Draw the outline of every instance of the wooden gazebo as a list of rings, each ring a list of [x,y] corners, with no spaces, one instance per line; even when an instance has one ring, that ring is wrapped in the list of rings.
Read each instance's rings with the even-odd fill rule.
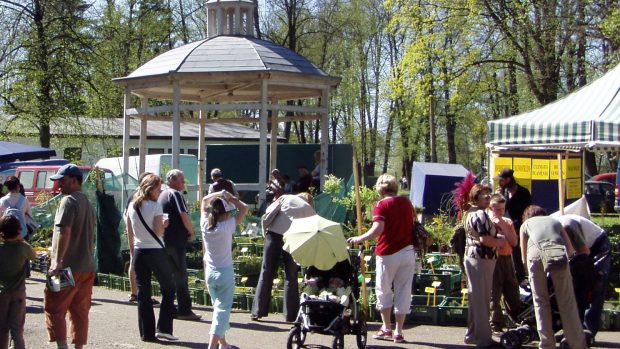
[[[330,93],[340,83],[340,78],[330,76],[299,54],[271,42],[255,38],[253,34],[253,18],[254,4],[252,0],[209,0],[206,4],[208,23],[208,38],[169,51],[154,58],[127,76],[114,80],[124,87],[124,125],[123,146],[124,168],[128,168],[129,157],[130,117],[141,119],[140,138],[140,172],[144,171],[144,158],[146,154],[146,132],[149,120],[173,119],[172,137],[173,167],[178,167],[181,120],[195,122],[200,125],[199,150],[199,193],[204,193],[205,150],[204,137],[205,127],[212,123],[259,123],[260,136],[259,151],[259,183],[239,184],[239,189],[259,191],[261,200],[264,199],[268,172],[267,155],[268,123],[272,125],[270,135],[270,170],[276,166],[277,126],[280,122],[320,120],[321,130],[321,174],[327,173],[328,118]],[[242,117],[242,111],[259,110],[259,117]],[[303,106],[286,104],[291,100],[303,100]],[[140,105],[132,106],[133,96],[139,97]],[[218,116],[208,118],[206,114],[213,114]]]

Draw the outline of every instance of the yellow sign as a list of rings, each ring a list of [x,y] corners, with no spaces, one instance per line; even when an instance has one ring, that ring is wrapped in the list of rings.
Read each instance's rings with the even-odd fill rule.
[[[530,179],[526,179],[516,178],[517,183],[522,186],[526,188],[531,194],[532,190],[532,180]]]
[[[532,160],[529,158],[518,158],[513,158],[513,163],[514,177],[524,179],[530,179],[532,170]]]
[[[559,178],[558,161],[557,159],[551,159],[553,160],[549,160],[550,175],[549,179],[553,180],[557,180]],[[567,164],[565,160],[562,160],[563,179],[564,178],[565,179],[567,175]]]
[[[494,171],[494,175],[492,176],[497,176],[503,168],[508,168],[512,169],[513,163],[513,158],[511,157],[498,157],[494,159],[494,164],[495,166]]]
[[[579,178],[570,178],[566,180],[566,199],[573,199],[580,198],[582,195],[581,184],[581,179]]]
[[[436,288],[432,287],[425,287],[425,293],[434,293],[436,292]]]
[[[549,178],[549,160],[545,159],[532,159],[532,174],[531,179],[536,180],[548,180]]]
[[[567,178],[580,178],[582,173],[581,168],[581,159],[577,158],[570,158],[568,159],[567,170]]]

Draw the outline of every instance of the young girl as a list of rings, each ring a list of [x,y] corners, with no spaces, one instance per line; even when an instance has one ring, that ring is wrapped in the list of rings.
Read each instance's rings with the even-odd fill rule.
[[[23,333],[26,311],[25,264],[30,260],[36,259],[36,254],[30,245],[25,242],[20,234],[21,224],[16,216],[9,215],[0,217],[0,233],[5,241],[0,241],[0,348],[8,348],[9,342],[9,330],[13,338],[14,348],[19,349],[25,348]]]
[[[232,255],[232,237],[238,224],[242,221],[248,211],[248,206],[233,195],[223,190],[223,191],[210,194],[203,198],[201,208],[201,227],[203,243],[205,268],[205,279],[209,293],[213,300],[213,316],[208,349],[220,348],[225,349],[231,348],[225,338],[226,331],[230,328],[229,321],[233,300],[235,284]],[[238,211],[237,215],[233,217],[231,212],[235,207]]]

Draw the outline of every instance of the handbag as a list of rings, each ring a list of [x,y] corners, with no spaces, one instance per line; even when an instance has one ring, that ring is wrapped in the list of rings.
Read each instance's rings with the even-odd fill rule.
[[[413,244],[415,248],[425,250],[432,245],[433,241],[432,237],[429,232],[425,229],[424,225],[419,222],[415,220],[413,225],[412,234],[413,240]]]
[[[175,271],[179,271],[179,266],[175,258],[169,253],[164,244],[160,239],[149,226],[144,219],[139,208],[135,208],[136,212],[139,218],[143,225],[155,240],[162,248],[165,252],[168,257],[169,257],[169,261]]]

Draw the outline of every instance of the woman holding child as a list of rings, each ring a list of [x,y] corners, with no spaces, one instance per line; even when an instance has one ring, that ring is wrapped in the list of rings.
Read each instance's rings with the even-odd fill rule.
[[[497,234],[497,228],[485,210],[489,207],[491,195],[490,188],[476,183],[469,192],[469,198],[472,205],[466,215],[464,225],[466,234],[465,267],[467,275],[469,297],[468,314],[468,327],[464,339],[465,344],[474,344],[480,347],[487,347],[499,344],[492,339],[491,327],[489,323],[491,292],[496,261],[496,248],[504,245],[505,239],[502,234]]]
[[[412,283],[415,270],[415,253],[412,236],[415,210],[407,197],[397,196],[398,185],[395,177],[384,173],[377,180],[375,187],[381,198],[375,205],[372,212],[372,226],[365,234],[347,239],[350,244],[359,244],[366,240],[377,238],[376,252],[376,285],[377,307],[380,311],[383,324],[380,330],[372,337],[376,339],[392,340],[396,343],[401,343],[405,341],[403,337],[403,326],[406,315],[410,312]],[[394,332],[392,331],[391,312],[393,306],[396,322]]]
[[[204,253],[205,277],[208,290],[213,300],[213,316],[208,349],[227,349],[231,347],[225,339],[225,333],[230,327],[229,320],[233,302],[235,284],[232,254],[232,238],[237,226],[244,218],[248,211],[248,206],[233,195],[224,190],[219,192],[211,193],[203,198],[201,206],[201,227]],[[233,216],[231,211],[235,208],[239,211]]]

